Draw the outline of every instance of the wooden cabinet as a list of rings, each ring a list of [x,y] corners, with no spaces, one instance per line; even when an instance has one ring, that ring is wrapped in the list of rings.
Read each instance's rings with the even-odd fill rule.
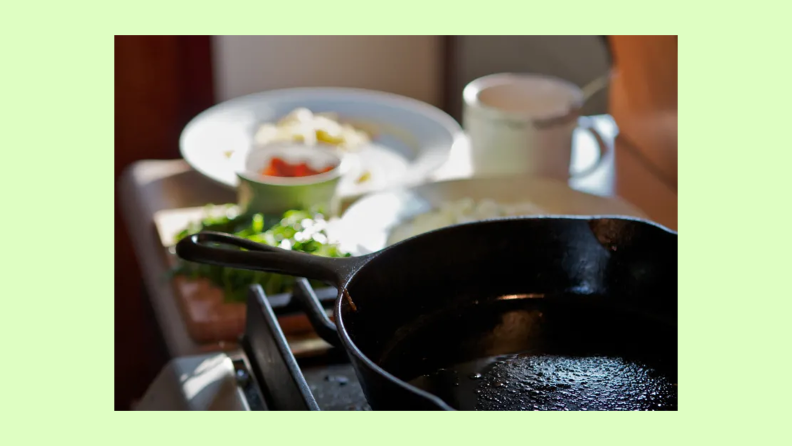
[[[613,54],[614,64],[609,101],[610,113],[619,125],[621,136],[636,149],[676,188],[677,172],[677,36],[610,36],[609,39]]]
[[[213,93],[210,42],[209,36],[115,36],[115,179],[132,162],[143,159],[169,159],[179,157],[178,140],[181,130],[191,118],[213,104]],[[118,208],[118,197],[116,195],[115,231],[115,409],[128,409],[131,401],[141,396],[167,359],[164,355],[157,328],[141,285],[141,274]]]

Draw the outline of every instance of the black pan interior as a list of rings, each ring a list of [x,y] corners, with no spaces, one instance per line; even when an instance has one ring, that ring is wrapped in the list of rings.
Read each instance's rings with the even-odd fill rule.
[[[457,410],[676,410],[676,371],[677,257],[676,235],[653,225],[621,219],[518,219],[459,226],[430,236],[414,238],[383,252],[358,272],[348,289],[358,311],[345,304],[341,312],[345,328],[360,352],[395,376],[436,394]]]

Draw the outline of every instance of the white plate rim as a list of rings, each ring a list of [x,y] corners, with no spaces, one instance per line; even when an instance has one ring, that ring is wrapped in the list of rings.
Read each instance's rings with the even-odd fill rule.
[[[394,106],[399,106],[416,114],[421,115],[437,123],[445,129],[451,136],[453,144],[445,149],[445,156],[427,167],[425,177],[429,177],[434,171],[440,168],[448,157],[453,146],[462,138],[463,132],[462,128],[458,122],[448,114],[436,107],[420,100],[388,92],[356,88],[336,87],[300,87],[270,90],[242,96],[225,101],[208,108],[191,119],[181,132],[179,140],[180,154],[190,166],[204,176],[228,188],[235,189],[238,184],[238,179],[231,168],[226,173],[207,165],[188,144],[191,135],[199,125],[211,116],[220,112],[238,107],[242,104],[285,96],[310,96],[314,98],[320,97],[333,99],[337,97],[346,101],[364,101],[368,102],[372,99],[384,101]]]
[[[398,188],[369,194],[353,203],[345,210],[338,223],[339,237],[345,248],[357,255],[361,255],[376,251],[387,246],[386,242],[377,249],[381,236],[387,238],[395,225],[405,220],[392,220],[387,216],[379,217],[365,211],[365,206],[375,200],[387,199],[401,195],[408,195],[412,194],[421,196],[424,191],[446,187],[453,187],[454,183],[466,182],[472,184],[489,181],[506,185],[510,182],[535,185],[537,189],[548,195],[563,195],[573,200],[583,200],[589,203],[592,208],[600,208],[601,212],[576,213],[552,212],[546,216],[588,216],[592,217],[603,216],[619,216],[644,220],[649,220],[647,214],[631,203],[617,196],[601,196],[573,188],[566,183],[554,179],[533,177],[521,178],[494,178],[473,178],[457,179],[428,183],[413,188]],[[373,224],[364,230],[355,229],[368,222]],[[496,197],[491,198],[497,201],[508,202],[511,200],[500,200]],[[371,241],[365,238],[372,237]],[[375,237],[378,241],[373,241]],[[458,199],[463,197],[451,198]]]

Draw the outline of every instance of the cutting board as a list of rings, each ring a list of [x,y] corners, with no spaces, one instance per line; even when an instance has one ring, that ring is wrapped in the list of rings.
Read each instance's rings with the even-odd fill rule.
[[[225,302],[223,290],[213,285],[209,280],[203,279],[194,280],[184,277],[177,276],[172,279],[175,296],[190,337],[196,342],[202,344],[228,345],[229,342],[236,342],[244,330],[246,313],[246,304],[237,302]],[[173,249],[175,236],[191,222],[199,221],[206,216],[206,209],[202,207],[159,211],[155,214],[154,219],[156,230],[169,266],[174,267],[178,260]],[[316,347],[304,335],[312,333],[313,329],[305,316],[299,315],[278,317],[282,330],[290,339],[293,349],[305,349]]]

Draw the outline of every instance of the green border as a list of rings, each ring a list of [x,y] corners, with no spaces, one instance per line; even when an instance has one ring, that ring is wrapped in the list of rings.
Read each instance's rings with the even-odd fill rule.
[[[785,210],[789,207],[789,71],[785,8],[729,8],[725,3],[699,2],[420,2],[406,0],[393,5],[358,2],[351,12],[335,11],[337,5],[324,2],[301,3],[221,2],[202,8],[194,2],[73,2],[16,4],[3,7],[3,132],[6,247],[2,252],[13,270],[5,272],[0,329],[5,336],[3,369],[4,444],[162,444],[347,444],[355,443],[506,444],[544,442],[551,444],[781,444],[788,441],[790,356],[788,269],[790,247]],[[334,33],[483,34],[571,33],[680,33],[680,192],[680,411],[673,413],[311,413],[113,413],[113,250],[111,168],[113,160],[113,34],[330,34]]]

